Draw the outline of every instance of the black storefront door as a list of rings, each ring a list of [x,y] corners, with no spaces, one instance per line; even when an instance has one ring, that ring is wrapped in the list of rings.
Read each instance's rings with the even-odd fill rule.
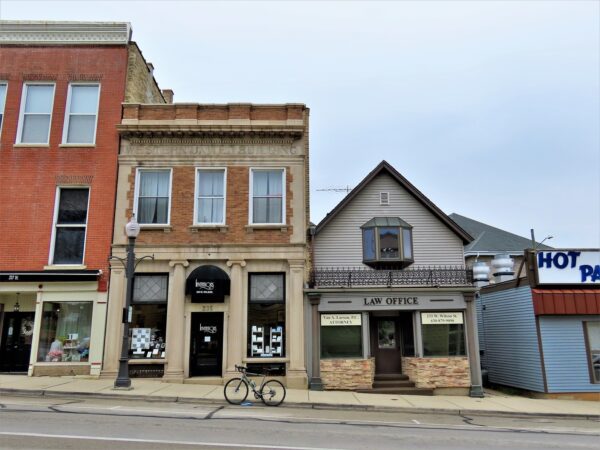
[[[375,358],[375,370],[376,374],[401,374],[401,356],[402,358],[400,325],[398,317],[373,317],[371,321],[371,344],[372,352]]]
[[[190,377],[199,376],[222,376],[223,336],[223,313],[192,313],[191,322],[190,369]]]
[[[33,332],[33,328],[34,312],[6,312],[4,315],[0,345],[0,372],[27,372],[29,363]]]

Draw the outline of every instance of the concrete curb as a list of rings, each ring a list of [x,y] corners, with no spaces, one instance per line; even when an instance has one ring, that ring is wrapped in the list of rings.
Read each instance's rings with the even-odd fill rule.
[[[579,413],[565,414],[561,413],[519,412],[492,410],[455,409],[440,408],[394,407],[384,406],[345,404],[315,403],[301,402],[294,403],[285,402],[279,408],[298,408],[328,410],[345,410],[412,413],[417,414],[437,414],[467,416],[484,416],[491,417],[498,416],[516,418],[544,418],[598,420],[600,416],[591,414]],[[30,390],[24,389],[0,388],[0,395],[10,395],[28,397],[47,397],[58,398],[62,397],[90,399],[105,399],[134,400],[150,402],[172,402],[189,404],[228,405],[225,400],[200,398],[169,396],[154,396],[130,394],[96,393],[71,391],[72,392],[54,391],[42,389]]]

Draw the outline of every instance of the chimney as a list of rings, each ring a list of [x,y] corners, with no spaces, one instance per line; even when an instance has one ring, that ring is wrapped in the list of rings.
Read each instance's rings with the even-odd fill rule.
[[[492,266],[494,269],[493,277],[494,275],[494,281],[497,283],[510,280],[514,278],[514,261],[508,254],[504,253],[502,254],[497,254],[492,261]]]
[[[489,284],[489,280],[490,268],[485,262],[479,261],[474,263],[472,270],[473,270],[473,280],[476,287],[480,288]]]
[[[162,92],[162,94],[167,104],[171,104],[173,103],[174,91],[171,89],[163,89]]]

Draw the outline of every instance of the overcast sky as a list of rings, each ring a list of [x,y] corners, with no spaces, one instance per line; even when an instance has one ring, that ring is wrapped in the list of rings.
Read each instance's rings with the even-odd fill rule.
[[[84,1],[46,1],[0,0],[1,19],[131,21],[134,37],[148,61],[153,62],[159,86],[175,90],[175,101],[216,103],[237,102],[273,103],[300,102],[311,108],[311,220],[316,223],[346,195],[318,189],[354,186],[384,158],[445,212],[455,212],[526,237],[534,227],[538,238],[554,235],[549,244],[558,247],[600,247],[600,1],[520,1],[324,2]]]

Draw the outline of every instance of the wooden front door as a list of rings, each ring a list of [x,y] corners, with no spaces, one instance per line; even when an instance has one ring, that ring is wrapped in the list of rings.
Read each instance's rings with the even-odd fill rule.
[[[34,312],[5,312],[4,317],[0,345],[0,372],[27,372],[29,363],[32,343]]]
[[[398,317],[373,317],[371,320],[371,346],[373,355],[375,358],[375,370],[376,374],[397,374],[401,373],[401,335]]]

